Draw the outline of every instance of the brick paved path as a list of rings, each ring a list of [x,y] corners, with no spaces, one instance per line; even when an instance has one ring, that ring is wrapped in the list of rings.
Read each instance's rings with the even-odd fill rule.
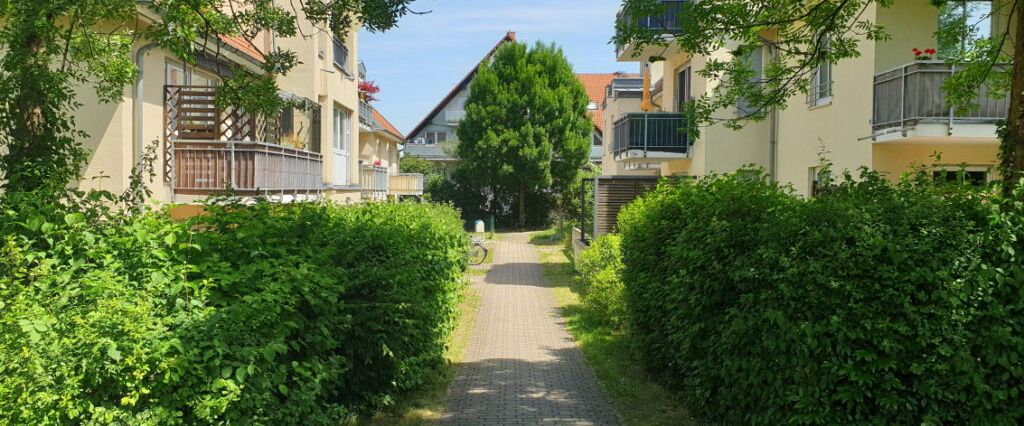
[[[446,425],[524,425],[547,424],[570,425],[617,425],[616,418],[591,370],[585,363],[582,354],[564,327],[551,291],[546,284],[538,256],[533,247],[527,244],[528,234],[505,234],[497,246],[493,265],[480,285],[481,302],[465,358],[451,387],[447,410],[440,423]]]

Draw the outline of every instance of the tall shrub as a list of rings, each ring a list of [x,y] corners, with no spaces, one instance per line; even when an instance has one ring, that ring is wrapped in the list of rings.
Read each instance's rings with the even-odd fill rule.
[[[410,204],[345,207],[316,204],[281,206],[258,204],[254,206],[210,206],[211,214],[180,225],[157,213],[130,218],[118,224],[92,223],[73,213],[56,222],[45,218],[29,218],[22,231],[6,235],[0,253],[0,423],[25,424],[113,423],[130,424],[200,424],[223,423],[290,424],[336,424],[352,416],[372,412],[427,379],[443,362],[444,340],[452,328],[467,242],[456,213],[449,208]],[[0,228],[9,229],[21,219],[9,218]]]
[[[746,174],[714,177],[664,188],[628,207],[620,217],[628,315],[649,368],[669,379],[701,419],[729,424],[921,424],[966,423],[980,417],[991,420],[985,424],[1013,424],[1020,419],[1021,399],[1012,400],[979,390],[998,384],[986,376],[994,361],[978,360],[986,351],[971,330],[986,316],[1010,322],[1002,296],[986,307],[983,296],[1007,289],[998,282],[977,279],[989,252],[996,240],[991,218],[998,211],[993,204],[963,191],[941,191],[910,182],[895,186],[873,174],[838,184],[821,197],[805,201],[760,177]],[[1024,351],[1017,341],[1003,339],[1006,362]]]
[[[621,239],[619,235],[610,234],[601,236],[594,240],[588,248],[581,252],[578,260],[575,266],[578,273],[576,278],[581,288],[582,300],[589,313],[596,320],[619,329],[625,325],[626,317],[626,309],[623,297]]]

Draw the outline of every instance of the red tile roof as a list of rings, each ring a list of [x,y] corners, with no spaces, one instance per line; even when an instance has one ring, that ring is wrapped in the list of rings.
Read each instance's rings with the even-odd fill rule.
[[[607,87],[616,78],[622,75],[622,73],[603,73],[601,74],[577,74],[577,78],[583,85],[586,90],[589,100],[597,104],[597,109],[590,112],[595,126],[599,131],[603,133],[604,127],[604,103]]]
[[[390,122],[375,108],[372,110],[374,119],[383,129],[385,131],[396,137],[400,140],[404,140],[404,137],[398,129]]]
[[[250,42],[241,36],[231,36],[221,35],[220,38],[226,44],[234,48],[260,62],[265,62],[265,55]]]

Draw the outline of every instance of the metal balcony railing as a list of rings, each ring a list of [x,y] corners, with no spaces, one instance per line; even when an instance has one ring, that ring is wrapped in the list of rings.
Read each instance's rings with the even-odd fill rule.
[[[368,200],[381,201],[387,199],[389,183],[388,169],[386,167],[362,165],[360,168],[360,185],[363,198]]]
[[[985,87],[980,88],[974,101],[978,108],[967,112],[958,112],[949,105],[943,85],[945,81],[959,71],[953,66],[941,61],[917,61],[892,70],[878,74],[874,78],[874,92],[872,125],[875,132],[889,128],[901,128],[910,127],[922,122],[946,123],[951,126],[956,123],[992,123],[1006,118],[1009,104],[1008,96],[999,97],[991,95]]]
[[[176,140],[172,143],[174,171],[172,185],[175,193],[201,195],[230,191],[242,195],[296,192],[316,192],[323,188],[323,162],[320,154],[260,142]]]
[[[657,32],[661,34],[672,35],[680,34],[683,30],[683,21],[681,17],[683,13],[684,4],[693,0],[659,0],[664,11],[650,16],[632,16],[628,14],[623,10],[619,11],[616,18],[617,22],[628,21],[632,20],[639,27]],[[616,51],[622,53],[624,46],[620,45],[616,45]]]
[[[687,120],[683,113],[630,113],[616,121],[614,125],[614,153],[617,155],[627,151],[642,151],[645,157],[649,152],[657,152],[687,154],[691,146],[690,133],[687,129]]]
[[[373,113],[373,109],[368,103],[364,101],[360,101],[359,106],[359,119],[361,123],[371,128],[375,128],[377,124]]]

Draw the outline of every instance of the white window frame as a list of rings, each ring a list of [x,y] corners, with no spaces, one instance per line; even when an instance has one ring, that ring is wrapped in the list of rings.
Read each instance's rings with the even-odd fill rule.
[[[756,47],[746,58],[742,59],[749,63],[752,69],[755,73],[752,77],[752,81],[763,87],[764,83],[765,55],[766,49],[764,45]],[[737,117],[747,117],[751,115],[750,106],[746,104],[746,99],[738,99],[736,111]],[[752,60],[755,58],[759,59],[756,62],[757,68],[753,70],[755,62]]]
[[[826,58],[824,61],[818,64],[813,73],[813,78],[809,89],[808,98],[810,107],[814,108],[831,104],[834,93],[834,73],[833,64]],[[830,42],[825,39],[823,49],[827,51],[830,47]],[[823,77],[827,77],[827,82],[822,86]]]
[[[428,131],[424,133],[424,137],[427,145],[434,145],[440,143],[444,143],[448,141],[447,136],[448,138],[448,132],[442,131]],[[444,135],[444,140],[438,140],[438,136]]]
[[[693,99],[692,87],[693,85],[693,74],[691,63],[687,62],[676,70],[675,75],[676,84],[681,87],[676,87],[676,98],[675,106],[676,112],[684,112],[685,106],[686,103]],[[686,73],[684,85],[679,75]]]

